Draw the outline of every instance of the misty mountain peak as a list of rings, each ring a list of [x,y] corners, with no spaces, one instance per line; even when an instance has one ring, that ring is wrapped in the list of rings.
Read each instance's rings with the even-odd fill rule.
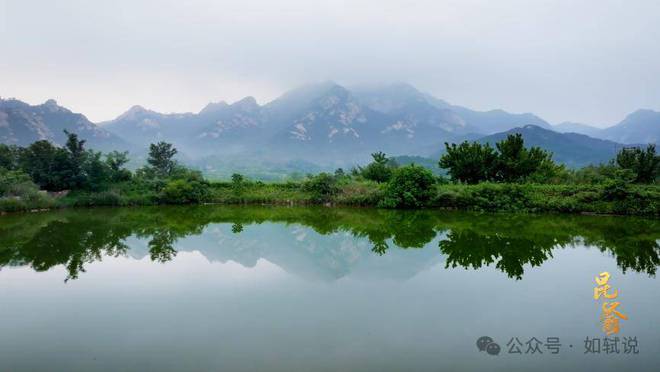
[[[42,104],[42,108],[43,107],[51,112],[54,112],[63,111],[67,112],[70,111],[58,105],[57,101],[53,99],[48,100]]]
[[[251,112],[256,110],[260,107],[257,102],[255,98],[251,96],[248,96],[232,104],[231,106],[237,108],[242,111]]]
[[[655,111],[650,109],[639,109],[627,115],[626,120],[630,119],[631,120],[646,120],[660,117],[660,112]]]
[[[146,114],[151,113],[153,112],[139,105],[134,105],[127,111],[118,117],[116,120],[130,120],[134,119],[139,116],[145,115]]]
[[[224,101],[221,101],[217,102],[211,102],[206,105],[199,113],[200,114],[207,114],[221,111],[229,107],[229,105]]]

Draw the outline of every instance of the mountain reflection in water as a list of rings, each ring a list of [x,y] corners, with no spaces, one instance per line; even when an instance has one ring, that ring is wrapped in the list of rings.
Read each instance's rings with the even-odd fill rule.
[[[259,259],[265,259],[296,275],[326,280],[334,280],[350,275],[373,275],[381,277],[406,278],[442,261],[445,267],[477,269],[492,265],[513,279],[522,279],[526,269],[540,265],[552,258],[554,250],[584,245],[610,254],[624,273],[629,270],[654,276],[660,261],[660,221],[628,217],[554,215],[495,215],[427,210],[405,211],[308,207],[303,208],[265,207],[188,206],[183,207],[164,207],[68,210],[0,217],[0,268],[10,266],[30,266],[36,271],[45,271],[57,265],[64,265],[68,273],[66,280],[79,278],[87,265],[100,260],[105,256],[149,257],[154,262],[165,263],[173,259],[179,251],[198,251],[211,261],[235,261],[246,267],[253,267]]]

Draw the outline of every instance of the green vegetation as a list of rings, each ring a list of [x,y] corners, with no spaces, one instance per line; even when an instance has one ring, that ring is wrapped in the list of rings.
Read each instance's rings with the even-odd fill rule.
[[[365,168],[359,169],[356,172],[366,179],[371,180],[377,182],[385,182],[389,181],[392,176],[393,170],[397,167],[396,163],[387,158],[386,154],[381,152],[377,152],[372,154],[373,162],[367,165]]]
[[[383,201],[382,200],[381,206],[392,208],[418,208],[426,206],[432,198],[434,185],[435,181],[430,171],[425,168],[413,164],[396,169],[392,178],[388,183]]]
[[[85,266],[106,256],[128,255],[127,237],[134,236],[146,241],[151,259],[160,262],[168,261],[177,255],[178,240],[203,233],[208,227],[231,228],[232,233],[239,234],[247,228],[257,229],[263,223],[304,226],[321,235],[347,233],[366,242],[374,254],[387,255],[391,250],[423,248],[439,237],[437,247],[446,257],[446,267],[474,269],[491,265],[512,278],[520,279],[529,267],[542,265],[556,250],[569,249],[580,242],[612,255],[621,269],[655,275],[660,261],[660,246],[657,241],[660,225],[660,220],[634,217],[558,215],[485,214],[464,212],[446,212],[435,210],[394,210],[370,208],[339,208],[307,207],[207,206],[116,208],[68,210],[0,217],[0,269],[7,266],[28,265],[37,271],[45,271],[56,265],[63,265],[67,271],[67,279],[74,279],[85,272]],[[349,254],[353,262],[354,251],[331,252],[331,261],[326,250],[310,250],[301,253],[335,266],[344,262],[339,256]],[[240,256],[263,254],[249,244],[240,246]],[[232,250],[230,244],[215,248]]]
[[[290,205],[313,204],[375,206],[386,208],[440,208],[485,211],[596,213],[660,216],[660,187],[657,182],[660,165],[660,158],[655,152],[655,146],[623,149],[611,163],[571,170],[552,162],[550,153],[536,147],[525,148],[521,135],[512,135],[492,147],[476,143],[446,144],[447,152],[439,161],[440,167],[446,168],[451,179],[434,175],[429,170],[414,163],[402,166],[381,152],[372,154],[373,161],[365,167],[355,167],[349,173],[340,168],[333,173],[310,175],[298,181],[267,183],[251,180],[240,174],[232,174],[230,182],[208,182],[200,172],[183,166],[174,159],[178,151],[170,144],[162,142],[151,145],[147,165],[131,173],[125,166],[129,160],[127,153],[113,152],[104,154],[85,149],[85,141],[68,132],[68,140],[64,148],[56,147],[46,141],[38,141],[25,148],[0,145],[0,211],[15,211],[75,206],[181,204],[215,203],[234,204],[285,204]]]
[[[471,143],[465,142],[459,145],[446,143],[446,154],[442,156],[439,163],[440,167],[449,169],[449,173],[453,180],[471,184],[488,181],[493,181],[513,183],[535,180],[546,180],[564,169],[554,164],[551,158],[551,154],[537,147],[525,148],[522,135],[514,134],[496,144],[496,151],[488,144],[483,145],[476,142]]]

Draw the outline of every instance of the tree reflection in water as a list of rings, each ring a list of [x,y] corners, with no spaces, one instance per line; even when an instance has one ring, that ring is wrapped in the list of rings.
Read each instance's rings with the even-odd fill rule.
[[[76,279],[85,269],[85,264],[100,260],[105,256],[126,256],[130,249],[125,240],[131,236],[148,240],[149,255],[152,261],[164,263],[173,259],[177,254],[176,243],[181,238],[200,234],[211,224],[229,224],[233,234],[242,234],[246,228],[266,223],[305,226],[322,235],[343,232],[370,242],[373,254],[386,255],[390,249],[435,249],[428,244],[438,236],[440,253],[445,256],[446,268],[462,267],[475,269],[492,265],[512,278],[522,279],[525,265],[539,266],[552,257],[553,250],[572,246],[580,242],[611,254],[623,272],[630,270],[654,275],[660,262],[660,223],[656,220],[626,217],[555,215],[496,215],[426,210],[416,211],[399,211],[368,209],[318,208],[185,206],[173,207],[68,210],[34,214],[0,216],[0,267],[28,265],[37,271],[45,271],[56,265],[64,265],[69,273],[65,280]]]

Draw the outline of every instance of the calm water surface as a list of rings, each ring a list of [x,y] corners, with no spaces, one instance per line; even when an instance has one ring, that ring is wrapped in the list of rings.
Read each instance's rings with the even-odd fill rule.
[[[335,371],[546,370],[657,371],[660,364],[660,283],[655,275],[660,261],[660,221],[622,217],[490,215],[432,211],[403,212],[363,209],[220,207],[219,206],[76,210],[0,216],[0,371]],[[594,277],[603,270],[611,273],[610,285],[619,291],[619,309],[630,318],[621,322],[620,338],[636,337],[638,354],[613,353],[585,354],[585,337],[604,339],[599,320],[601,302],[593,300]],[[476,339],[489,335],[502,349],[497,357],[477,350]],[[548,337],[558,337],[562,346],[555,356],[545,346]],[[540,353],[524,354],[532,337],[544,343]],[[522,344],[522,355],[509,353],[509,341],[516,336]]]

